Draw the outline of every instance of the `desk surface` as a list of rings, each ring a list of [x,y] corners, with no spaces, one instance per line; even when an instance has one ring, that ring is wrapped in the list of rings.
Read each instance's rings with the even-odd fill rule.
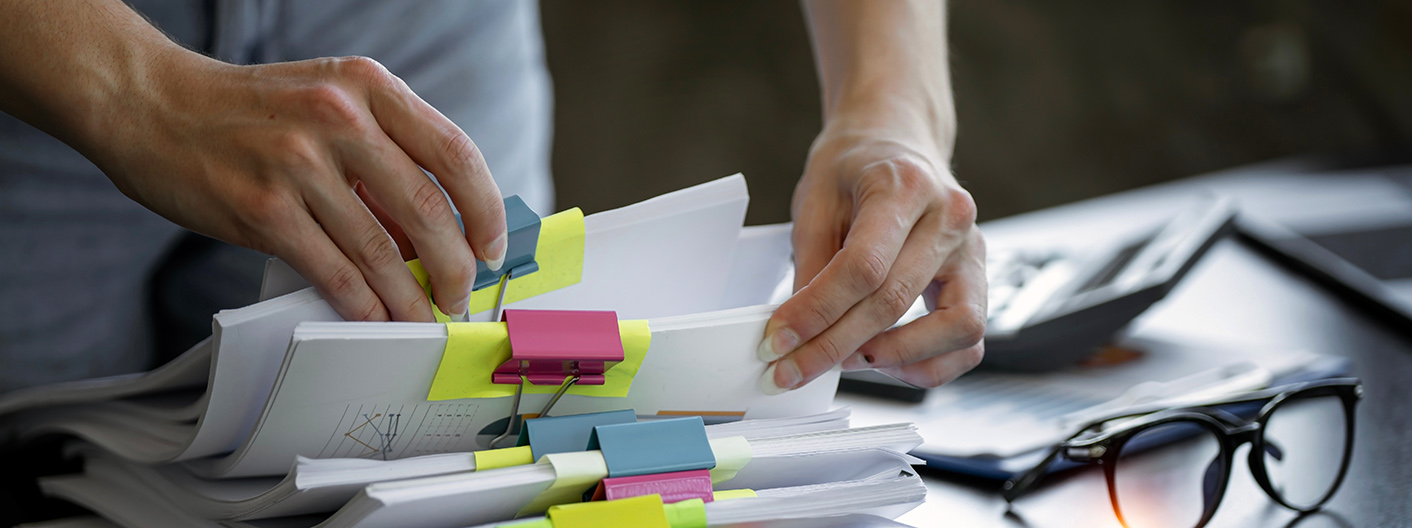
[[[1359,409],[1354,458],[1344,485],[1322,513],[1300,518],[1269,500],[1256,485],[1243,462],[1236,465],[1225,497],[1210,527],[1412,526],[1412,342],[1305,279],[1267,260],[1232,238],[1219,243],[1168,297],[1133,324],[1133,334],[1185,335],[1201,341],[1299,348],[1353,359],[1355,373],[1365,381],[1366,397]],[[928,502],[899,520],[916,526],[1019,527],[1117,527],[1100,470],[1084,470],[1047,481],[1039,490],[1019,500],[1009,515],[995,483],[971,480],[931,471],[922,472],[929,489]],[[1194,180],[1136,191],[997,222],[983,227],[988,238],[1004,238],[1009,243],[1032,236],[1038,241],[1062,231],[1091,234],[1156,217],[1209,180]],[[845,405],[857,395],[840,395],[838,403]],[[1236,459],[1243,460],[1244,446]]]

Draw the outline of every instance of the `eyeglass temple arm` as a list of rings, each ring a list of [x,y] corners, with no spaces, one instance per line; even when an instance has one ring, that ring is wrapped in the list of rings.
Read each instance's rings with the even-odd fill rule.
[[[1035,466],[1018,477],[1007,480],[1002,487],[1002,496],[1007,502],[1012,502],[1028,491],[1031,487],[1043,477],[1049,467],[1059,456],[1063,447],[1063,442],[1052,448],[1044,459]]]

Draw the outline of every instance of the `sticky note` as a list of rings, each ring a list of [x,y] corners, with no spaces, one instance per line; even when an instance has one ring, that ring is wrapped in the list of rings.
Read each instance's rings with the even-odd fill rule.
[[[663,510],[672,528],[706,528],[708,524],[703,499],[691,499],[669,504],[665,504]]]
[[[505,524],[497,525],[496,528],[554,528],[552,521],[547,518],[542,518],[531,521],[523,522],[515,522],[511,524]]]
[[[744,498],[753,498],[757,497],[757,493],[750,489],[737,489],[733,490],[727,490],[717,491],[712,494],[715,501],[719,501],[726,500]]]
[[[544,491],[517,513],[517,517],[543,512],[552,506],[582,502],[583,493],[609,475],[601,453],[594,451],[581,452],[550,454],[540,459],[539,464],[552,464],[556,475],[555,481]]]
[[[497,398],[514,396],[515,384],[492,384],[493,371],[510,358],[511,352],[508,331],[505,323],[492,322],[476,323],[457,323],[446,323],[448,335],[446,348],[428,394],[428,402],[467,398]],[[646,320],[619,321],[619,329],[624,351],[624,360],[607,371],[604,385],[575,385],[568,390],[567,395],[598,397],[626,397],[650,345],[651,333]],[[553,394],[559,387],[524,384],[524,394]]]
[[[733,436],[721,438],[711,439],[709,443],[716,460],[716,466],[710,472],[713,485],[731,480],[754,457],[748,440],[742,436]]]
[[[507,281],[508,285],[498,284],[473,291],[469,303],[469,313],[477,313],[493,309],[498,299],[501,287],[507,287],[504,303],[508,304],[576,284],[582,279],[585,232],[583,213],[577,208],[573,208],[542,219],[535,257],[539,269],[534,273]],[[428,299],[432,299],[429,275],[418,259],[407,262],[407,266],[427,294]],[[450,322],[449,318],[433,304],[433,309],[437,322]]]
[[[555,506],[548,509],[547,515],[556,528],[595,528],[605,526],[611,526],[625,528],[672,528],[666,514],[660,497],[656,495],[646,495],[626,499]]]
[[[530,464],[534,463],[532,452],[528,445],[508,448],[485,450],[474,452],[475,467],[478,471]]]

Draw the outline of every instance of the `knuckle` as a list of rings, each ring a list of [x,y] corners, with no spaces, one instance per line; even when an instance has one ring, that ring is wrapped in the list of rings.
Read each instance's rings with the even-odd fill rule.
[[[305,87],[302,96],[302,106],[318,123],[343,128],[358,126],[363,120],[363,111],[360,104],[343,88],[333,83],[321,82]]]
[[[936,185],[936,180],[928,168],[909,158],[904,157],[895,159],[890,162],[893,175],[893,183],[897,189],[909,196],[923,196],[931,191]]]
[[[423,296],[419,295],[412,295],[407,297],[403,304],[403,313],[410,314],[415,314],[419,312],[423,309],[423,306],[427,306],[427,302]]]
[[[900,319],[915,302],[915,297],[910,286],[903,281],[897,280],[889,283],[879,290],[879,301],[889,324],[893,323]]]
[[[389,235],[375,224],[368,228],[359,249],[359,258],[366,267],[373,270],[385,269],[397,265],[401,265],[400,253]]]
[[[372,321],[382,319],[381,314],[382,310],[380,304],[374,300],[370,300],[360,305],[353,313],[356,321]]]
[[[327,277],[325,287],[329,296],[341,299],[345,299],[351,297],[358,289],[361,277],[361,272],[355,267],[348,265],[341,266]]]
[[[877,250],[867,250],[850,260],[847,268],[849,277],[856,285],[860,286],[868,292],[876,291],[886,281],[888,272],[888,264],[886,258]]]
[[[955,230],[963,230],[968,229],[975,223],[977,215],[977,207],[971,194],[966,190],[953,187],[944,192],[943,199],[945,210],[945,220],[948,228]]]
[[[462,131],[456,130],[451,133],[447,134],[441,149],[442,157],[445,161],[448,174],[437,176],[441,177],[466,177],[483,171],[486,166],[483,155],[476,144]]]
[[[340,73],[358,81],[376,84],[388,81],[394,75],[383,65],[374,59],[364,56],[351,56],[338,59],[338,66]]]
[[[963,351],[964,364],[967,371],[975,368],[980,365],[984,358],[985,354],[985,350],[984,343],[982,342],[974,346]]]
[[[961,311],[956,320],[956,329],[959,340],[963,346],[970,347],[983,343],[986,326],[986,313],[979,305],[970,304],[960,308]]]
[[[820,354],[827,359],[830,365],[837,364],[847,357],[852,351],[846,352],[832,337],[824,336],[817,339],[815,345]]]
[[[428,181],[422,181],[412,193],[411,198],[412,212],[424,228],[448,220],[451,214],[450,208],[440,187]]]

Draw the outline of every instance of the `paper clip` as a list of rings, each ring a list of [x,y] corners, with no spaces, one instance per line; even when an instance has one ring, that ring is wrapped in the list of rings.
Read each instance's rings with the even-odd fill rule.
[[[506,322],[512,356],[492,373],[492,383],[517,385],[505,432],[493,439],[489,447],[496,448],[507,438],[517,433],[522,420],[519,409],[525,383],[536,385],[558,384],[559,388],[540,415],[545,416],[570,387],[577,384],[600,385],[606,383],[605,371],[625,359],[615,311],[506,310],[501,317]]]

